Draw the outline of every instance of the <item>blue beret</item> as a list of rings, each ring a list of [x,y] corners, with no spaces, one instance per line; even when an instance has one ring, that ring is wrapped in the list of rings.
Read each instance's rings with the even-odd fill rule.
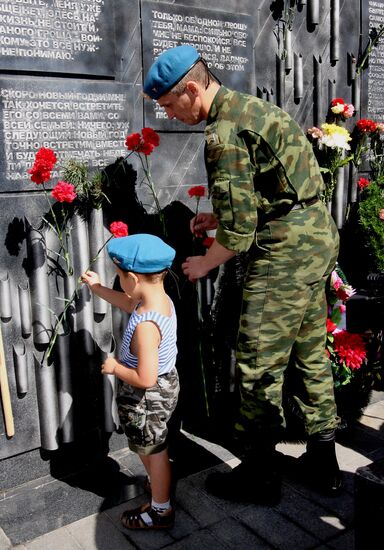
[[[135,234],[130,236],[115,238],[111,239],[107,245],[107,250],[110,257],[115,264],[121,269],[125,271],[132,271],[136,273],[153,273],[160,272],[170,267],[175,256],[175,250],[158,237],[150,234]]]
[[[163,95],[170,91],[188,72],[202,57],[195,48],[189,45],[182,45],[167,50],[162,53],[151,66],[148,72],[145,80],[143,89],[145,94],[155,100],[159,99]]]

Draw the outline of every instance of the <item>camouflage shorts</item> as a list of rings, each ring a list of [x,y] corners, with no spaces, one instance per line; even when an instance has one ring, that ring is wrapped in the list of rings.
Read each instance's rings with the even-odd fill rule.
[[[136,388],[123,383],[119,389],[117,401],[120,422],[128,439],[129,448],[136,453],[147,455],[161,452],[167,445],[166,440],[168,431],[167,424],[176,406],[179,390],[179,382],[177,370],[173,369],[169,373],[159,376],[156,384],[150,388],[144,389]]]

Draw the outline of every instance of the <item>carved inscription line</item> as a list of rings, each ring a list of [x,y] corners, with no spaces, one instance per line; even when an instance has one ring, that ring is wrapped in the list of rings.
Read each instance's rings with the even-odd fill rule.
[[[383,86],[384,82],[384,40],[380,39],[379,44],[372,50],[369,61],[368,80],[368,116],[379,122],[384,122],[384,116]],[[368,15],[369,29],[377,28],[384,23],[384,3],[376,1],[369,0]]]
[[[124,149],[124,140],[128,131],[127,112],[127,97],[125,93],[113,93],[36,90],[16,89],[3,86],[0,90],[1,124],[3,132],[5,175],[8,180],[17,181],[25,180],[27,172],[33,161],[37,149],[42,146],[52,148],[58,155],[61,161],[71,158],[88,162],[93,167],[104,166],[127,153]],[[54,171],[53,176],[57,177],[58,173]]]
[[[80,1],[58,0],[0,0],[0,55],[7,57],[35,58],[59,60],[74,60],[76,54],[83,52],[96,53],[100,48],[99,44],[102,40],[97,23],[104,5],[104,0],[84,0]]]
[[[228,71],[246,71],[245,65],[249,62],[248,57],[234,54],[233,47],[247,48],[248,28],[245,23],[186,15],[178,13],[169,13],[152,9],[152,18],[151,25],[153,37],[153,54],[155,58],[166,49],[187,43],[195,47],[204,54],[208,67]]]

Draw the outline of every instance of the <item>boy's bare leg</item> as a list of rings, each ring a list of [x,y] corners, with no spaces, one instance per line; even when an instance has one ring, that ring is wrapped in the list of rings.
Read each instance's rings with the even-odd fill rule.
[[[171,474],[171,466],[169,460],[167,448],[159,453],[148,455],[139,455],[142,462],[150,478],[151,485],[152,497],[155,502],[162,503],[167,502],[170,498]]]

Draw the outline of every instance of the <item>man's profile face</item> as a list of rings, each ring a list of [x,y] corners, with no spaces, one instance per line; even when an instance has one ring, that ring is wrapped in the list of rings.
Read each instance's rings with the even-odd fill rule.
[[[164,108],[169,119],[176,119],[188,125],[195,125],[201,122],[202,118],[200,114],[200,98],[192,94],[187,87],[181,95],[177,95],[173,93],[166,94],[158,99],[157,101],[160,106]]]

